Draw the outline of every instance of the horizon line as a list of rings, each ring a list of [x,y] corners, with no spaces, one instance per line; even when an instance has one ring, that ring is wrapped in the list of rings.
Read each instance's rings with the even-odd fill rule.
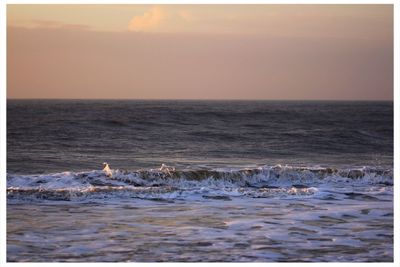
[[[228,99],[230,98],[222,99],[207,99],[185,98],[6,98],[7,102],[9,100],[87,100],[91,101],[92,100],[105,100],[105,101],[109,100],[132,101],[190,101],[345,101],[370,102],[372,101],[377,102],[393,102],[394,99],[339,99]]]

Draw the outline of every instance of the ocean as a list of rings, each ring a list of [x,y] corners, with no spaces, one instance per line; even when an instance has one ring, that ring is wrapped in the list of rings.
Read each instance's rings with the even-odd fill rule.
[[[210,101],[180,100],[7,100],[7,262],[156,262],[160,261],[179,262],[207,261],[218,262],[285,262],[289,261],[320,262],[393,262],[393,102],[335,101]],[[103,171],[104,162],[108,163],[110,170]]]

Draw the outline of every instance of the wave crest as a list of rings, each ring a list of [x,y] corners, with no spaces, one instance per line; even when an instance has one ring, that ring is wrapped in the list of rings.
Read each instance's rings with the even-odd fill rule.
[[[98,170],[87,172],[69,172],[41,175],[21,175],[7,174],[7,193],[9,199],[24,199],[29,198],[51,200],[68,200],[92,197],[108,198],[112,196],[125,197],[133,197],[151,199],[169,199],[184,198],[195,195],[200,195],[206,198],[211,198],[229,196],[267,197],[276,196],[307,196],[316,193],[319,187],[331,184],[342,184],[347,187],[360,185],[375,186],[393,186],[393,170],[368,167],[356,169],[345,169],[310,167],[276,166],[266,166],[258,168],[232,169],[184,169],[180,170],[164,165],[159,169],[152,169],[132,171],[118,170],[110,170],[106,173]]]

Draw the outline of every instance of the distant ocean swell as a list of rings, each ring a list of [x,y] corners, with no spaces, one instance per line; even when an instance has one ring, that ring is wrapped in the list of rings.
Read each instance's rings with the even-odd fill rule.
[[[370,191],[383,190],[392,190],[393,184],[393,170],[373,167],[346,169],[311,167],[300,167],[275,165],[249,169],[185,169],[179,170],[172,167],[163,166],[159,169],[151,169],[132,171],[118,170],[111,170],[107,172],[100,170],[95,170],[87,172],[68,172],[40,175],[25,175],[7,174],[7,195],[9,200],[31,201],[42,200],[51,200],[76,201],[92,199],[139,198],[154,200],[168,200],[194,198],[228,200],[232,197],[266,197],[305,197],[318,194],[325,198],[330,188],[342,188],[342,197],[364,200],[373,199],[371,195],[356,192],[353,188],[358,186],[374,188]]]

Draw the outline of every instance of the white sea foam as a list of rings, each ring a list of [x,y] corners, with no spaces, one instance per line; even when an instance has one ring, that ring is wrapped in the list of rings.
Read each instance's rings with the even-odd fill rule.
[[[139,170],[131,172],[120,170],[112,170],[106,163],[105,170],[101,171],[95,170],[87,172],[67,172],[39,175],[25,175],[7,174],[7,190],[9,198],[14,199],[22,198],[61,199],[68,200],[84,198],[117,197],[160,198],[165,199],[201,197],[211,199],[228,199],[232,197],[305,197],[313,195],[320,191],[327,192],[335,188],[335,192],[348,193],[354,191],[354,187],[358,187],[371,194],[379,192],[386,192],[392,188],[393,183],[392,170],[381,169],[366,167],[358,169],[341,169],[312,167],[274,166],[267,166],[251,169],[226,168],[222,169],[178,169],[164,165],[158,169]]]

